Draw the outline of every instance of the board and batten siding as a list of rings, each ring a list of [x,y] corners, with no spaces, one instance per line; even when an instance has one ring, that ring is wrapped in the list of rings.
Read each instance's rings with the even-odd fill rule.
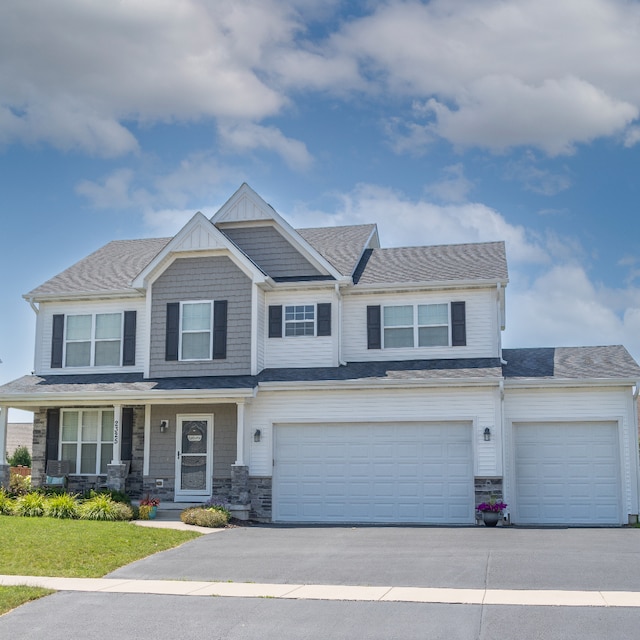
[[[252,433],[259,428],[261,432],[261,441],[250,445],[250,474],[256,476],[271,476],[274,451],[273,424],[319,424],[374,423],[432,422],[436,423],[457,422],[469,422],[473,423],[474,475],[487,476],[500,475],[497,451],[501,445],[498,427],[500,414],[499,397],[497,387],[439,388],[415,388],[331,390],[321,389],[310,391],[275,391],[262,388],[253,402],[247,406],[245,417],[246,430]],[[486,426],[491,426],[493,432],[496,424],[495,435],[490,442],[484,442],[482,432]]]
[[[153,478],[174,478],[176,466],[176,420],[178,415],[207,414],[213,414],[213,457],[212,474],[213,478],[229,478],[231,474],[231,466],[235,461],[237,448],[236,439],[237,410],[235,404],[220,404],[204,405],[159,405],[152,407],[151,416],[149,476]],[[157,427],[161,420],[168,420],[169,428],[162,434]]]
[[[143,297],[109,300],[87,301],[41,302],[37,319],[36,337],[37,343],[35,358],[36,375],[56,374],[85,374],[112,373],[121,371],[127,373],[144,372],[145,350],[147,342],[146,329],[146,310],[145,301]],[[53,316],[58,314],[71,315],[114,313],[126,311],[136,311],[136,338],[135,365],[130,366],[84,367],[73,367],[51,368],[51,358],[53,323]]]
[[[618,437],[620,449],[620,474],[622,481],[622,505],[624,513],[638,514],[638,490],[637,483],[638,445],[637,426],[634,422],[633,401],[631,388],[597,388],[515,389],[506,387],[504,409],[505,415],[505,487],[506,495],[510,500],[515,490],[515,469],[513,464],[515,448],[513,424],[525,423],[590,422],[615,422],[618,426]]]
[[[331,303],[331,336],[301,336],[285,337],[283,327],[283,338],[268,338],[268,328],[263,323],[263,333],[265,344],[265,368],[302,367],[329,367],[338,366],[338,306],[339,302],[334,291],[311,289],[307,291],[296,291],[269,293],[265,296],[265,313],[268,314],[268,307],[272,305],[282,305],[284,319],[284,307],[290,305],[315,305],[319,303]]]
[[[433,292],[414,292],[343,295],[343,360],[348,362],[361,361],[455,358],[500,357],[498,339],[499,334],[497,301],[495,287],[478,290],[445,290]],[[450,303],[463,300],[466,304],[466,346],[446,347],[428,347],[367,349],[367,306],[372,305],[384,306]]]
[[[177,258],[152,285],[150,359],[150,377],[227,375],[242,375],[251,373],[251,281],[228,257],[222,256]],[[199,300],[228,301],[227,316],[227,347],[226,358],[193,362],[165,361],[165,344],[167,303]]]

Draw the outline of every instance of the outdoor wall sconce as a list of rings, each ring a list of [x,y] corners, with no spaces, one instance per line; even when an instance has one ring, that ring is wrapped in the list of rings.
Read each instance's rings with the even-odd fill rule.
[[[168,430],[169,423],[168,420],[161,420],[160,423],[160,432],[163,433]]]
[[[484,430],[484,441],[487,442],[491,440],[491,432],[489,427],[486,427]]]
[[[260,429],[256,429],[253,437],[255,443],[260,442],[261,438],[261,433]]]

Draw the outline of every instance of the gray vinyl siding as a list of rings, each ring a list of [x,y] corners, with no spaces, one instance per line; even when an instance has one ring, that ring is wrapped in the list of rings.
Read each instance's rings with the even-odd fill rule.
[[[149,475],[153,478],[174,478],[176,461],[176,415],[191,414],[213,414],[213,478],[231,478],[231,466],[235,463],[236,455],[236,436],[237,410],[235,404],[220,404],[218,405],[159,405],[152,407],[151,416],[151,431]],[[161,420],[168,420],[170,426],[166,432],[161,433],[158,426]]]
[[[150,355],[150,377],[156,377],[230,375],[251,374],[251,280],[226,257],[202,257],[198,258],[180,258],[173,262],[153,284],[152,291]],[[227,335],[227,357],[222,359],[187,362],[165,360],[166,303],[197,300],[228,300]]]
[[[229,228],[223,229],[223,233],[237,245],[268,275],[275,278],[281,277],[304,276],[317,276],[322,274],[301,255],[274,227]]]

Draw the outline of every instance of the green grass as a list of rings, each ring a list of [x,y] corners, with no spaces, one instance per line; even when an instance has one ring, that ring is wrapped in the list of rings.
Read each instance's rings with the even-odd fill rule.
[[[139,527],[127,522],[114,522],[71,520],[61,520],[54,518],[25,518],[0,515],[0,574],[17,575],[36,575],[62,577],[100,577],[122,566],[144,557],[179,545],[198,536],[195,532]]]
[[[25,603],[53,593],[52,590],[37,587],[17,586],[0,586],[0,615],[1,615]]]

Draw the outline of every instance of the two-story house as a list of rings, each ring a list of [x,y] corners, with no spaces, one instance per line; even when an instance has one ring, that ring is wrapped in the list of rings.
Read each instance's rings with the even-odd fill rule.
[[[210,220],[198,212],[175,237],[111,242],[24,296],[37,314],[35,373],[0,387],[3,422],[10,406],[34,411],[33,483],[43,482],[47,460],[69,460],[71,491],[107,483],[136,495],[150,493],[167,502],[227,502],[237,516],[277,522],[474,523],[476,503],[491,493],[509,503],[508,516],[516,524],[624,524],[638,515],[638,439],[635,397],[640,369],[622,346],[503,350],[507,267],[503,242],[381,249],[375,224],[295,230],[245,183]],[[7,431],[0,420],[0,451]]]

